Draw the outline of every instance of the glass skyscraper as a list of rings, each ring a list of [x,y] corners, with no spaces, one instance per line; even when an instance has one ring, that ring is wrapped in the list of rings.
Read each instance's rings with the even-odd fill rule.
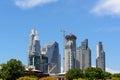
[[[30,35],[29,42],[28,56],[28,67],[34,68],[36,70],[41,70],[41,64],[42,58],[40,48],[40,41],[36,30],[32,30]]]
[[[88,39],[85,39],[82,43],[81,41],[81,46],[77,48],[76,59],[76,68],[80,68],[81,70],[85,70],[86,68],[91,67],[91,51],[89,47],[88,46]]]
[[[48,58],[48,73],[56,73],[54,74],[60,73],[61,69],[61,61],[59,51],[59,47],[58,43],[54,41],[55,42],[51,42],[46,45],[43,46],[42,50],[42,54],[46,55]]]
[[[96,67],[98,67],[105,71],[105,51],[104,53],[102,42],[99,42],[97,45],[97,54],[96,63]]]

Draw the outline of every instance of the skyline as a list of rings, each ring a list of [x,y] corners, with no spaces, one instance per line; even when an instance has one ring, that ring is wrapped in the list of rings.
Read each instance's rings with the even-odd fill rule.
[[[81,43],[86,37],[89,41],[89,46],[92,52],[91,51],[92,59],[92,65],[95,66],[96,52],[96,46],[99,41],[102,41],[105,53],[106,53],[106,67],[114,71],[114,70],[120,72],[120,63],[115,63],[119,61],[120,52],[119,50],[120,40],[119,36],[120,32],[120,22],[119,24],[120,16],[120,1],[118,0],[102,0],[94,1],[96,0],[91,1],[87,0],[86,1],[80,0],[37,0],[12,0],[6,1],[8,0],[2,0],[0,4],[1,5],[0,10],[0,35],[1,39],[0,44],[1,44],[0,51],[0,63],[3,63],[7,61],[12,58],[20,59],[23,63],[23,64],[27,65],[27,57],[28,51],[29,35],[31,31],[31,29],[35,29],[37,30],[39,34],[41,49],[43,45],[52,41],[57,41],[59,44],[60,53],[63,54],[63,34],[59,31],[62,29],[69,31],[65,34],[73,33],[77,38],[76,43],[78,48],[78,45],[79,47]]]

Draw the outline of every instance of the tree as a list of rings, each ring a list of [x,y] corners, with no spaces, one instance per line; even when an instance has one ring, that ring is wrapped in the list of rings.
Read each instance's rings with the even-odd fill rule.
[[[85,77],[84,76],[83,71],[80,69],[72,69],[68,71],[67,70],[66,77],[67,80],[71,80],[81,78]]]
[[[116,73],[112,75],[113,77],[120,78],[120,73]]]
[[[4,80],[15,80],[23,74],[25,70],[25,68],[21,61],[20,60],[12,59],[8,61],[7,64],[3,64],[1,65],[2,69],[0,71],[0,77]]]
[[[106,79],[104,80],[108,79],[111,79],[112,78],[112,74],[108,72],[103,71],[102,74],[102,79]]]
[[[89,80],[93,80],[96,79],[94,80],[101,79],[103,78],[102,72],[104,72],[99,68],[90,67],[86,69],[85,72],[85,77]]]

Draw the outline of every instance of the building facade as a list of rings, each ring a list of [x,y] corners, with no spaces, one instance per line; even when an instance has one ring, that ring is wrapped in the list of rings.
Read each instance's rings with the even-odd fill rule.
[[[77,39],[75,35],[71,34],[70,35],[66,35],[65,38],[66,39],[64,53],[64,72],[66,72],[70,69],[72,69],[76,67],[76,39]]]
[[[36,70],[41,70],[41,64],[42,58],[40,48],[40,41],[36,30],[32,30],[30,35],[29,42],[28,56],[28,67],[34,68]]]
[[[42,66],[41,64],[42,68],[43,69],[41,69],[43,73],[48,73],[48,57],[46,55],[42,54]]]
[[[57,42],[52,42],[48,44],[44,46],[43,46],[42,50],[42,54],[46,55],[48,58],[48,73],[54,73],[55,74],[60,73],[61,69],[61,61],[59,51],[59,46]]]
[[[85,70],[86,68],[91,67],[91,51],[89,47],[88,46],[88,39],[85,39],[82,43],[81,41],[81,46],[77,48],[76,59],[76,68],[80,68],[81,70]]]
[[[99,42],[97,45],[97,54],[96,63],[96,67],[98,67],[102,69],[104,72],[105,70],[105,51],[104,53],[102,42]]]

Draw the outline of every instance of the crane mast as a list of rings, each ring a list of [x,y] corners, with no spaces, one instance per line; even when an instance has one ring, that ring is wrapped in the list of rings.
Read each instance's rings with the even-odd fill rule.
[[[65,30],[60,30],[61,33],[62,31],[63,37],[63,73],[64,71],[64,62],[65,56],[64,58],[65,54],[64,56],[65,50],[64,52],[65,46],[65,32],[68,32]]]

